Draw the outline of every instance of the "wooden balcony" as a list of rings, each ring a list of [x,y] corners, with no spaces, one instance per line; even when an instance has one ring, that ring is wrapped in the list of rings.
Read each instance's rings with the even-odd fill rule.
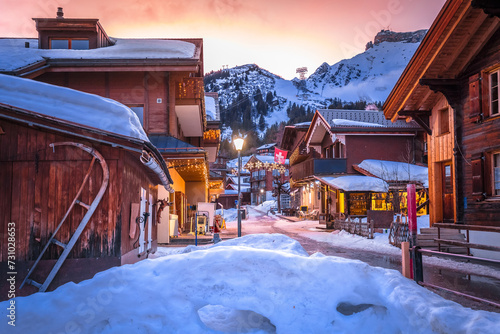
[[[347,171],[347,163],[346,159],[334,158],[336,159],[310,159],[294,165],[290,167],[291,176],[295,181],[303,179],[314,176],[323,175],[328,175],[346,173]]]
[[[182,81],[176,83],[176,100],[197,99],[204,99],[204,83],[202,77],[189,77],[187,78],[183,78]]]

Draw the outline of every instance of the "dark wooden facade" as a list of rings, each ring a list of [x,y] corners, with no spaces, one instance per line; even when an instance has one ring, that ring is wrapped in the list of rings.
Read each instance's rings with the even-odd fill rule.
[[[485,1],[472,1],[448,0],[444,6],[384,105],[384,111],[387,118],[393,119],[413,117],[426,127],[429,146],[430,223],[451,222],[469,225],[500,226],[500,196],[495,194],[493,181],[495,177],[493,157],[500,149],[500,115],[492,110],[492,93],[491,76],[500,69],[500,23],[498,5]]]
[[[75,142],[91,147],[101,153],[109,167],[109,183],[103,197],[79,239],[50,286],[49,290],[70,281],[77,282],[93,277],[96,273],[114,266],[136,262],[147,257],[149,253],[156,251],[156,212],[155,207],[159,178],[139,160],[143,150],[147,149],[142,141],[104,134],[75,125],[35,116],[25,111],[19,111],[1,107],[0,112],[0,220],[1,245],[7,245],[7,223],[16,223],[16,267],[18,274],[18,285],[22,281],[59,223],[73,200],[90,165],[91,155],[72,146],[59,146],[53,149],[48,145],[61,142]],[[141,254],[138,249],[139,227],[133,237],[129,236],[131,224],[136,224],[136,217],[132,217],[131,208],[133,203],[141,203],[141,188],[145,189],[147,202],[146,211],[152,214],[151,235],[152,239],[148,246],[148,224],[145,225],[145,249]],[[73,209],[57,234],[57,240],[67,243],[85,214],[85,210],[77,205]],[[31,278],[42,283],[62,251],[57,245],[51,245]],[[92,202],[101,185],[103,173],[95,164],[90,175],[88,186],[84,187],[80,200],[88,205]],[[1,279],[5,281],[7,254],[7,247],[2,247],[0,253]],[[37,291],[34,287],[25,285],[16,295],[25,295]],[[7,296],[6,285],[2,285],[1,296]],[[158,151],[157,158],[161,159]]]

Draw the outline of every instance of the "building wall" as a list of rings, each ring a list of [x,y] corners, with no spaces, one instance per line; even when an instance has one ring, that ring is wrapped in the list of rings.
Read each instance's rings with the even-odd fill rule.
[[[354,164],[358,164],[367,159],[373,159],[395,161],[408,161],[408,149],[411,149],[410,158],[411,160],[413,157],[414,136],[384,135],[363,136],[359,135],[350,135],[346,137],[347,173],[356,173],[352,166]]]
[[[462,103],[463,113],[463,140],[462,151],[465,156],[464,175],[456,181],[464,184],[464,196],[466,204],[464,219],[466,224],[500,226],[500,197],[494,196],[492,192],[493,184],[493,168],[492,153],[500,152],[500,115],[490,115],[489,84],[489,72],[500,69],[500,30],[498,30],[474,60],[464,74],[464,91]],[[469,89],[469,84],[475,76],[479,76],[479,111],[482,115],[481,121],[477,122],[477,117],[469,117],[473,112],[470,101],[473,97]],[[473,178],[481,178],[484,196],[473,195]],[[480,169],[481,175],[474,175],[473,166],[477,163],[481,165]]]
[[[428,151],[429,192],[429,198],[430,202],[429,206],[430,224],[443,221],[443,185],[442,172],[443,164],[448,162],[452,164],[452,170],[455,170],[455,162],[453,158],[454,136],[454,127],[453,112],[446,99],[442,96],[434,106],[429,120],[430,126],[433,130],[432,135],[427,135]],[[450,132],[442,135],[438,129],[441,121],[439,112],[446,108],[450,109],[448,122],[450,126]]]
[[[0,193],[2,197],[0,204],[0,244],[6,245],[8,236],[6,229],[9,223],[14,223],[16,231],[16,267],[23,275],[18,281],[18,285],[23,281],[24,276],[42,251],[53,232],[59,224],[77,193],[90,165],[91,155],[75,147],[69,146],[62,146],[51,149],[48,144],[68,141],[81,143],[94,148],[103,155],[109,169],[109,183],[103,197],[61,269],[50,286],[49,290],[69,281],[78,282],[92,277],[98,272],[121,264],[121,259],[133,246],[133,240],[128,236],[130,225],[130,208],[132,203],[139,202],[138,190],[141,186],[148,190],[156,202],[156,187],[139,161],[138,153],[133,157],[126,150],[71,136],[27,126],[14,122],[1,119],[0,125],[6,134],[0,135]],[[75,205],[57,234],[55,239],[67,244],[86,213],[83,207]],[[91,205],[100,188],[103,177],[101,165],[96,161],[87,184],[79,197],[82,202]],[[43,282],[62,252],[62,247],[51,245],[31,278],[38,282]],[[7,247],[0,249],[0,266],[5,266],[8,258]],[[23,288],[19,295],[31,294],[37,290],[30,286]],[[153,221],[152,239],[156,241],[156,232]],[[140,260],[136,255],[134,261]]]
[[[36,80],[56,85],[70,88],[110,98],[129,106],[144,106],[144,115],[143,124],[147,133],[158,134],[168,134],[168,116],[169,86],[173,86],[175,83],[170,83],[168,74],[164,72],[78,72],[54,73],[50,72],[37,77]]]

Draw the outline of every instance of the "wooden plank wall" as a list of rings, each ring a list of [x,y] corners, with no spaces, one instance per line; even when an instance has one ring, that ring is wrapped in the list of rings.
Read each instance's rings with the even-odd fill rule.
[[[120,207],[121,217],[121,256],[138,247],[138,241],[135,248],[134,244],[139,236],[139,231],[138,227],[134,237],[132,239],[129,235],[131,221],[130,217],[131,213],[131,203],[140,203],[140,191],[141,187],[146,189],[149,202],[149,194],[153,194],[154,204],[157,200],[158,196],[158,187],[150,179],[147,174],[141,172],[142,164],[137,158],[126,152],[123,152],[119,161],[119,168],[122,174],[121,183],[116,183],[121,187],[116,191],[120,193],[121,203],[116,203]],[[153,213],[152,211],[153,222],[152,239],[157,241],[157,227],[156,206],[153,206]],[[145,235],[147,238],[148,232],[146,227]]]
[[[120,257],[121,205],[126,206],[122,200],[122,183],[126,183],[122,178],[119,160],[122,150],[93,142],[87,142],[68,136],[63,136],[1,119],[0,125],[6,134],[0,136],[0,183],[1,202],[0,225],[3,230],[8,222],[15,222],[17,229],[17,261],[35,260],[68,208],[83,180],[91,159],[89,154],[77,148],[71,147],[56,147],[54,153],[48,145],[53,142],[76,141],[95,148],[105,157],[110,173],[110,181],[104,196],[70,255],[69,258],[114,256]],[[87,211],[77,204],[70,214],[67,221],[59,231],[57,239],[66,243]],[[99,190],[102,180],[102,169],[96,161],[88,185],[84,189],[80,199],[89,205]],[[44,259],[54,259],[62,252],[58,246],[51,246]],[[5,260],[6,248],[2,248],[0,260]],[[126,176],[132,178],[141,171],[136,170]],[[5,245],[7,236],[3,232],[1,243]]]
[[[465,92],[463,102],[464,121],[463,126],[463,146],[462,150],[468,163],[464,163],[465,176],[463,177],[465,197],[467,198],[467,207],[465,210],[465,224],[474,225],[500,226],[500,198],[493,198],[491,195],[492,181],[489,175],[491,172],[491,160],[487,154],[500,149],[500,116],[488,117],[489,111],[489,95],[487,82],[483,80],[481,84],[481,108],[484,118],[482,122],[475,122],[475,120],[468,117],[470,110],[468,90],[469,78],[478,74],[485,78],[488,74],[483,71],[500,67],[500,29],[493,36],[470,65],[464,74],[464,85],[468,86],[463,88]],[[471,159],[486,155],[484,173],[484,187],[491,188],[486,190],[488,196],[487,200],[477,201],[472,197],[472,170]]]

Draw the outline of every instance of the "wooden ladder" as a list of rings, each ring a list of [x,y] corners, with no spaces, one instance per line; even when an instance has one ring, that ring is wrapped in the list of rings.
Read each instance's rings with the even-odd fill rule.
[[[106,162],[101,154],[92,148],[78,143],[70,142],[51,143],[50,145],[53,149],[57,146],[74,146],[83,150],[92,155],[92,160],[82,183],[74,199],[57,227],[23,281],[20,287],[20,290],[26,283],[32,285],[38,288],[40,292],[45,292],[74,246],[79,238],[102,198],[109,182],[109,171]],[[63,248],[63,251],[49,274],[43,283],[38,283],[30,278],[44,254],[52,243]],[[69,215],[75,204],[82,206],[87,211],[74,233],[67,244],[55,239],[57,233]],[[103,174],[103,178],[101,186],[97,194],[92,203],[88,205],[80,201],[79,198],[90,176],[96,159],[98,160],[101,166]]]

